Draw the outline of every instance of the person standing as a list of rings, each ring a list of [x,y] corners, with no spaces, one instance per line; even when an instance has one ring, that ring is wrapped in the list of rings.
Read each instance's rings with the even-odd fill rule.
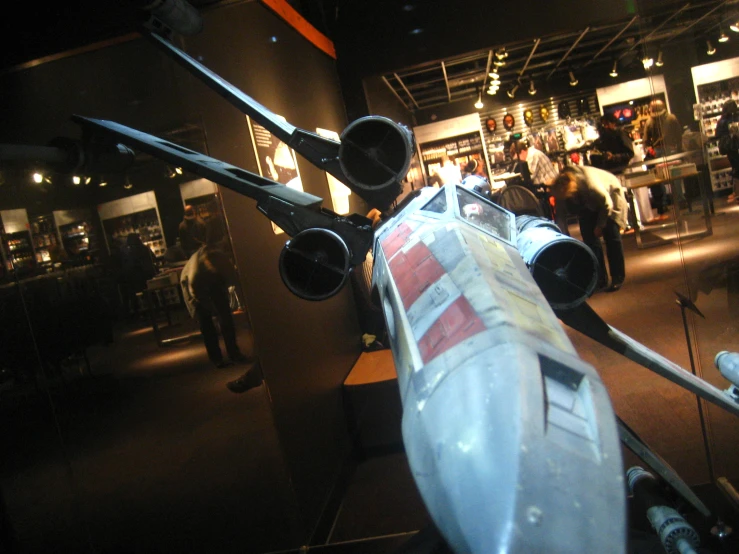
[[[625,262],[620,230],[626,227],[628,207],[620,180],[608,171],[588,166],[569,166],[562,171],[552,184],[552,193],[557,203],[557,212],[577,213],[583,242],[594,252],[599,265],[598,288],[609,292],[619,291],[625,279]],[[604,239],[612,283],[608,287],[607,272],[603,250],[600,240]]]
[[[208,244],[202,247],[192,255],[183,269],[180,280],[184,300],[192,317],[198,320],[209,359],[219,368],[227,367],[233,363],[251,361],[240,351],[236,338],[235,327],[231,310],[228,285],[236,285],[238,280],[237,272],[228,256],[213,245]],[[224,359],[219,343],[218,332],[213,322],[213,317],[217,317],[228,357],[228,361]]]
[[[682,128],[676,116],[668,112],[663,101],[655,98],[650,104],[650,116],[645,125],[643,144],[647,155],[646,159],[668,156],[682,152]],[[649,186],[653,202],[653,207],[657,209],[657,220],[667,219],[667,213],[668,200],[664,184]]]
[[[531,183],[534,189],[531,191],[537,193],[541,188],[550,184],[557,178],[557,171],[548,156],[534,147],[530,145],[528,140],[522,140],[515,143],[515,150],[518,160],[527,164],[530,175]]]
[[[737,200],[737,192],[739,188],[736,181],[739,180],[739,132],[737,132],[736,125],[739,124],[739,108],[733,99],[724,103],[722,110],[722,114],[716,126],[716,137],[718,140],[719,153],[727,156],[732,169],[732,192],[727,198],[728,202],[733,202]]]
[[[622,173],[634,156],[633,144],[626,132],[622,129],[617,128],[617,118],[612,114],[605,114],[601,119],[599,131],[599,138],[595,141],[594,145],[601,153],[600,157],[591,156],[591,161],[594,166],[611,172],[615,174]]]
[[[147,286],[147,281],[153,278],[157,273],[156,260],[154,255],[150,248],[142,242],[139,234],[133,233],[126,236],[126,244],[122,247],[120,255],[120,268],[121,276],[119,282],[123,298],[125,314],[130,317],[137,315],[137,294],[144,291]]]
[[[180,244],[185,253],[188,258],[194,254],[197,250],[206,244],[207,232],[206,223],[196,213],[193,205],[186,205],[184,209],[184,216],[183,220],[179,225],[179,232]]]

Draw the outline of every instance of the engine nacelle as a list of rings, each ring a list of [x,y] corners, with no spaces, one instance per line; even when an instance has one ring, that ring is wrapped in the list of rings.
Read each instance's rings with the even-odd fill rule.
[[[400,183],[407,174],[415,148],[415,141],[411,130],[387,118],[379,116],[370,116],[356,120],[347,126],[340,137],[339,162],[342,170],[352,184],[361,189],[375,193],[389,193],[393,199],[401,192]]]
[[[284,283],[291,292],[302,299],[316,301],[328,299],[338,293],[344,286],[349,275],[351,254],[344,240],[336,233],[327,229],[315,228],[302,231],[285,244],[279,259],[279,272]]]
[[[517,248],[537,284],[552,308],[556,310],[576,308],[591,296],[597,284],[599,266],[594,254],[584,243],[559,232],[559,228],[551,221],[530,216],[519,216],[516,221],[517,227]]]

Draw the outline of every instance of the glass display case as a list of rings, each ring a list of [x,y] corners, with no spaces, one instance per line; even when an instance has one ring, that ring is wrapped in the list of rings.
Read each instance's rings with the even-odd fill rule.
[[[31,217],[31,233],[33,238],[33,242],[37,267],[45,270],[49,270],[53,267],[53,263],[57,261],[60,256],[61,248],[59,234],[52,214]]]
[[[5,264],[5,270],[9,273],[13,273],[17,276],[25,276],[34,270],[36,261],[34,247],[29,227],[28,217],[25,209],[16,209],[0,211],[0,219],[2,234],[2,246]]]
[[[100,249],[99,240],[92,219],[92,212],[88,210],[65,210],[53,212],[53,216],[58,232],[61,249],[60,256],[66,259],[72,259],[79,263],[91,263],[95,260]],[[58,261],[52,255],[52,264]]]
[[[117,245],[124,245],[128,235],[135,233],[139,235],[143,243],[149,247],[157,258],[163,256],[166,250],[166,246],[156,197],[154,191],[149,191],[98,205],[98,211],[102,224],[105,240],[110,251]]]

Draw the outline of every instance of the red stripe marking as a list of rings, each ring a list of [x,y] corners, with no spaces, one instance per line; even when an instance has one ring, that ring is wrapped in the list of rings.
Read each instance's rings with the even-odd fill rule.
[[[397,228],[384,239],[381,242],[387,261],[390,260],[403,246],[412,232],[412,229],[405,223],[401,223]]]
[[[449,349],[466,339],[485,330],[485,326],[465,297],[463,295],[450,305],[420,340],[418,345],[424,363],[428,363]]]
[[[405,309],[408,310],[424,291],[444,275],[445,271],[428,248],[423,242],[419,242],[406,252],[400,252],[390,261],[389,266],[392,275],[401,296]]]

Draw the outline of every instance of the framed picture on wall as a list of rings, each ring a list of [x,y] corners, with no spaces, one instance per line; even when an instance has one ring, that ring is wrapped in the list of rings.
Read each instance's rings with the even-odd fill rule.
[[[261,176],[302,192],[303,188],[297,163],[295,152],[261,125],[253,121],[250,117],[246,116],[252,141],[255,151],[259,172]],[[272,223],[274,234],[280,234],[284,232],[280,227]],[[277,116],[284,121],[285,117]]]
[[[345,215],[349,213],[350,209],[349,197],[351,194],[351,190],[332,175],[326,172],[327,179],[334,212],[341,215]],[[340,138],[337,132],[317,127],[316,131],[319,136],[337,141],[338,142]]]

